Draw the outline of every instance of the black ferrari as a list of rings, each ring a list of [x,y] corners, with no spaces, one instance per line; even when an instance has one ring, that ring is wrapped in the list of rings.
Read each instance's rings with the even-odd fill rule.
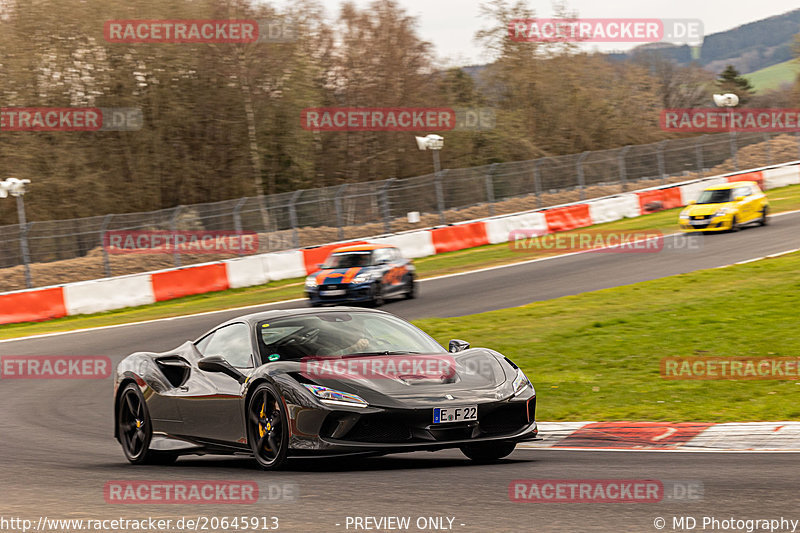
[[[422,330],[387,312],[357,308],[335,307],[324,309],[277,310],[241,316],[217,326],[196,340],[164,353],[136,352],[123,359],[116,370],[114,385],[115,435],[130,463],[168,463],[185,454],[238,454],[251,456],[265,469],[279,469],[287,458],[351,454],[384,454],[408,451],[458,448],[475,461],[492,461],[509,455],[519,441],[536,439],[535,389],[521,370],[509,359],[490,349],[472,348],[464,341],[452,340],[447,351]]]

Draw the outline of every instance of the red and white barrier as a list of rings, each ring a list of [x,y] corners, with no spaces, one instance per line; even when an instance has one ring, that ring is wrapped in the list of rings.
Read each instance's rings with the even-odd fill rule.
[[[507,216],[485,220],[486,229],[489,243],[494,244],[508,242],[510,231],[523,229],[530,230],[536,234],[543,234],[547,233],[547,224],[545,215],[541,212],[536,212],[524,214]]]
[[[770,189],[800,184],[800,166],[789,166],[778,168],[763,170],[764,186],[766,189]]]
[[[67,315],[88,314],[108,311],[125,307],[130,307],[151,304],[156,302],[151,281],[151,274],[138,274],[127,276],[66,284],[63,288],[63,295]]]
[[[541,234],[565,231],[637,216],[655,211],[683,206],[696,199],[700,192],[711,185],[744,180],[756,181],[766,189],[800,184],[800,162],[796,161],[774,167],[674,184],[535,211],[502,216],[357,241],[333,243],[307,249],[268,253],[200,265],[121,277],[66,284],[61,286],[4,293],[0,293],[0,324],[52,319],[69,315],[92,313],[153,303],[195,294],[263,284],[269,281],[302,277],[317,270],[317,264],[324,261],[332,249],[342,246],[369,242],[389,244],[399,247],[406,257],[417,258],[489,244],[507,242],[511,230],[529,229]]]
[[[623,194],[623,195],[608,197],[588,202],[590,215],[593,224],[598,224],[610,222],[623,219],[636,217],[641,214],[638,198],[636,194]]]
[[[370,239],[371,243],[391,245],[399,248],[404,257],[411,258],[419,258],[437,254],[436,253],[430,230],[422,230]]]

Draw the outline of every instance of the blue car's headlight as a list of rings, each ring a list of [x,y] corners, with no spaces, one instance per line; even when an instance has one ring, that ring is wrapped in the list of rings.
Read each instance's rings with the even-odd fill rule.
[[[323,403],[331,405],[336,405],[354,407],[367,407],[368,403],[363,399],[357,395],[340,391],[322,386],[310,384],[302,384],[311,392]]]
[[[356,284],[364,283],[372,281],[375,277],[375,273],[371,272],[364,272],[360,273],[353,278],[353,283]]]
[[[308,288],[315,288],[319,285],[318,284],[316,280],[316,277],[312,276],[306,278],[305,285]]]
[[[532,384],[522,371],[518,367],[517,372],[514,380],[512,385],[514,392],[514,397],[522,392],[528,387],[533,388]]]

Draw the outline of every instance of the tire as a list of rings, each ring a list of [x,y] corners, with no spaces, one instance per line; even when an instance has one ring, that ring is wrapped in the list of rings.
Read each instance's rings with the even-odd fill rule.
[[[516,443],[512,442],[491,442],[461,446],[460,449],[467,457],[475,462],[484,463],[492,462],[503,458],[511,454],[515,450]]]
[[[739,231],[738,220],[736,215],[735,214],[732,218],[731,223],[731,227],[729,231],[731,233]]]
[[[372,297],[369,303],[371,307],[377,308],[382,306],[385,302],[382,292],[381,286],[380,282],[376,282],[373,288],[372,293]]]
[[[410,276],[407,285],[407,290],[405,294],[405,299],[412,299],[416,298],[417,294],[417,284],[415,281],[413,276]]]
[[[265,470],[279,470],[284,464],[288,453],[289,433],[288,418],[280,394],[274,385],[267,383],[260,383],[249,398],[246,413],[248,442],[258,465]]]
[[[764,226],[768,225],[768,213],[769,209],[768,206],[764,206],[762,210],[762,216],[760,220],[759,219],[759,224],[760,226]]]
[[[149,447],[152,439],[152,424],[147,405],[143,396],[137,385],[130,383],[123,389],[117,406],[116,421],[119,439],[126,457],[131,464],[157,464],[164,465],[173,463],[177,458],[177,454],[152,451]]]

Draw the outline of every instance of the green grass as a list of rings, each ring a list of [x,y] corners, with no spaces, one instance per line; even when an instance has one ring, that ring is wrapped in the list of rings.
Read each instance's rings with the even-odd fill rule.
[[[800,69],[800,67],[795,60],[788,60],[744,75],[751,83],[757,92],[762,93],[768,90],[779,89],[782,84],[793,84]]]
[[[6,325],[0,326],[0,339],[141,321],[247,306],[303,297],[303,278],[278,281],[263,285],[191,296],[154,304],[88,315],[78,315],[49,321]],[[414,260],[419,276],[425,278],[505,264],[510,264],[552,254],[513,251],[507,243],[472,248]],[[598,225],[593,228],[611,231],[661,230],[666,233],[677,231],[676,222],[679,208],[649,215]],[[800,185],[768,191],[773,212],[800,209]]]
[[[660,360],[664,357],[697,356],[785,356],[800,357],[800,330],[796,319],[800,296],[800,253],[725,268],[696,272],[647,282],[540,302],[521,307],[450,319],[423,319],[415,322],[444,344],[452,337],[501,351],[521,366],[537,388],[537,418],[544,420],[606,420],[725,421],[800,420],[800,381],[670,381],[660,378]]]

